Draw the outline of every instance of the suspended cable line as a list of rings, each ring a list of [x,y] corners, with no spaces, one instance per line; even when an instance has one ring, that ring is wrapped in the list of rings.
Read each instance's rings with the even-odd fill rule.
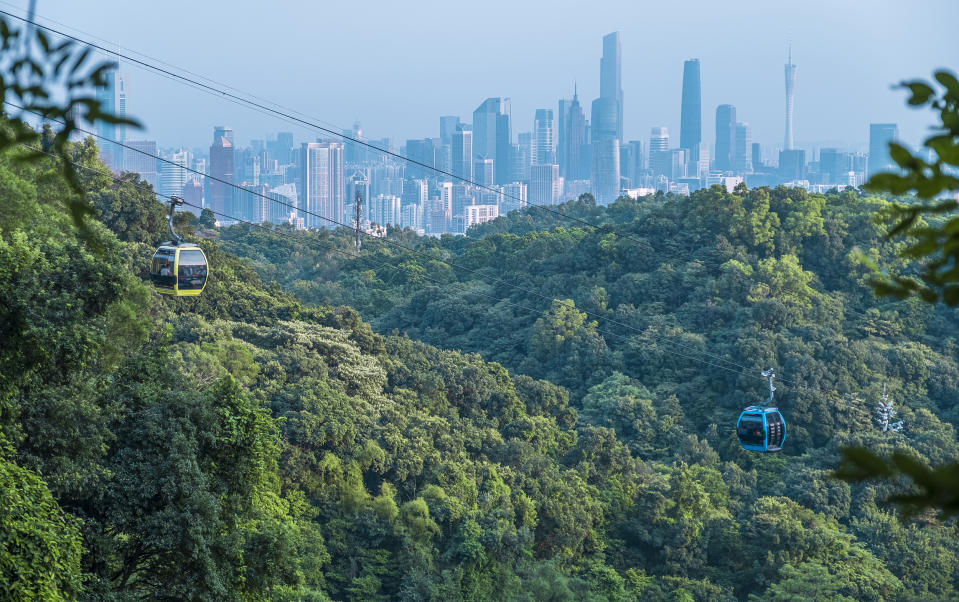
[[[265,200],[323,220],[337,226],[353,229],[349,224],[343,223],[310,211],[298,208],[294,205],[216,177],[206,175],[197,170],[185,167],[170,160],[143,150],[102,136],[79,127],[77,131],[83,132],[109,143],[114,144],[149,157],[181,168],[185,170],[261,198]],[[453,269],[457,269],[475,275],[479,281],[491,281],[542,299],[551,302],[557,298],[527,288],[508,281],[481,273],[477,270],[435,257],[429,253],[387,238],[380,238],[361,230],[362,234],[373,240],[379,241],[403,250],[446,265]],[[734,367],[744,370],[749,368],[730,359],[684,345],[673,338],[656,334],[581,308],[581,312],[597,320],[602,320],[611,325],[627,329],[679,347],[691,352],[701,354]],[[28,112],[34,112],[8,101],[3,103]],[[56,120],[50,120],[59,123],[63,123]]]
[[[208,209],[215,215],[241,223],[295,240],[303,242],[303,238],[292,233],[266,226],[222,212],[212,210],[183,200],[183,204],[199,209]],[[749,378],[757,378],[751,371],[739,370],[705,360],[701,358],[683,354],[664,346],[662,351],[681,358]],[[315,241],[319,244],[324,244],[325,250],[341,254],[353,258],[364,258],[377,267],[396,268],[387,262],[374,260],[367,254],[361,254],[338,248],[332,244],[325,244],[320,241]],[[541,315],[541,310],[507,300],[503,298],[473,289],[468,289],[467,293],[478,295],[508,306],[530,312],[536,315]],[[95,169],[75,162],[70,162],[77,168],[110,178],[116,182],[123,182],[122,178],[111,173]],[[607,330],[596,327],[595,332],[611,337],[621,339],[626,341],[630,340],[628,335]],[[172,200],[174,196],[157,193],[148,185],[129,183],[160,197]],[[58,160],[64,160],[58,156],[27,144],[20,144],[26,149],[47,155]],[[448,283],[426,276],[422,278],[441,286],[446,286]]]

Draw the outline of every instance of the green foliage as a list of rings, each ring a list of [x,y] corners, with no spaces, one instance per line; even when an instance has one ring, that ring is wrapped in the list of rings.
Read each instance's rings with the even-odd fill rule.
[[[952,306],[959,305],[959,215],[954,214],[959,206],[954,199],[928,204],[943,193],[959,190],[959,81],[951,72],[942,70],[933,75],[942,91],[938,91],[927,81],[902,82],[899,86],[910,91],[909,105],[918,108],[927,106],[939,113],[940,124],[924,143],[925,147],[935,154],[935,158],[928,160],[913,154],[903,146],[894,142],[889,145],[891,157],[901,169],[901,173],[882,173],[874,175],[866,185],[867,189],[901,195],[914,192],[921,203],[895,205],[882,217],[895,224],[889,229],[888,237],[908,236],[911,242],[901,251],[904,257],[920,263],[920,271],[916,276],[891,274],[880,275],[875,284],[875,294],[905,298],[914,294],[931,303],[941,301]],[[932,223],[921,220],[925,215]]]
[[[865,448],[851,447],[843,450],[843,461],[836,473],[836,477],[854,482],[872,479],[897,479],[903,477],[911,481],[912,491],[889,496],[888,501],[896,505],[901,509],[904,519],[912,518],[929,508],[936,508],[943,519],[959,514],[959,489],[956,485],[959,481],[959,463],[948,463],[933,469],[912,455],[901,452],[896,452],[885,458]]]
[[[94,62],[92,49],[69,40],[52,40],[42,28],[11,25],[4,16],[0,20],[0,49],[12,58],[0,73],[0,100],[4,102],[3,112],[10,117],[0,128],[0,153],[24,144],[33,149],[19,158],[25,161],[35,161],[48,152],[60,157],[59,169],[74,191],[82,195],[84,189],[77,170],[71,163],[70,142],[82,123],[95,124],[99,122],[140,127],[137,121],[109,113],[96,97],[95,88],[106,85],[107,74],[117,66],[112,62]],[[75,225],[85,232],[84,219],[94,213],[82,198],[71,196],[65,201]],[[42,137],[27,121],[36,119],[62,125],[56,132],[45,130]]]
[[[6,600],[60,600],[74,598],[80,589],[80,562],[82,547],[77,520],[64,513],[39,475],[21,467],[9,459],[11,450],[0,433],[0,551],[0,596]]]

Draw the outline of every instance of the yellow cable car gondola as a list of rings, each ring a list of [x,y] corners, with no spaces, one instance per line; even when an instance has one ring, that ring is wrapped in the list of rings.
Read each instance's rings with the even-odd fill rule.
[[[159,293],[177,296],[199,296],[205,287],[208,275],[208,266],[205,254],[199,246],[186,242],[174,232],[173,221],[175,207],[183,203],[181,198],[174,196],[170,201],[169,224],[172,239],[159,247],[154,254],[151,267],[150,277],[154,286]]]

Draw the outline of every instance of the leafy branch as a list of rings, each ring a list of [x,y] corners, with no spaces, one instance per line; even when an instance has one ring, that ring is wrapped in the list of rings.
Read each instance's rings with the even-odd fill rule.
[[[899,507],[904,520],[909,520],[931,507],[939,509],[940,517],[944,519],[959,514],[959,490],[956,486],[959,481],[959,463],[948,463],[936,468],[931,468],[910,455],[902,452],[894,452],[886,459],[866,449],[858,447],[843,448],[841,465],[834,475],[838,478],[852,482],[857,482],[876,479],[895,479],[906,478],[914,484],[909,493],[900,493],[889,497],[886,501]]]
[[[47,154],[54,154],[61,158],[59,168],[72,189],[78,194],[66,203],[75,224],[83,233],[87,231],[85,218],[93,214],[93,209],[84,199],[84,191],[70,155],[70,138],[79,131],[82,123],[92,124],[103,123],[141,127],[138,121],[116,115],[106,110],[96,96],[96,89],[107,86],[107,74],[117,66],[115,62],[95,60],[92,48],[70,40],[54,41],[40,28],[24,29],[11,27],[7,20],[0,16],[0,50],[4,59],[0,61],[0,101],[8,119],[0,130],[0,152],[29,145],[43,150],[21,152],[17,160],[39,161]],[[57,124],[58,130],[42,136],[30,123],[36,119]]]
[[[888,232],[888,237],[908,236],[911,242],[901,252],[902,257],[920,262],[919,278],[886,273],[878,275],[873,284],[877,296],[893,296],[901,299],[917,295],[930,304],[942,301],[951,306],[959,305],[959,215],[955,214],[959,204],[955,199],[934,202],[945,193],[959,190],[959,81],[954,74],[944,70],[933,75],[941,90],[937,91],[930,82],[919,80],[901,83],[899,87],[909,89],[908,105],[915,107],[928,107],[939,112],[941,123],[923,143],[936,157],[928,161],[895,142],[889,144],[890,156],[901,169],[901,173],[877,173],[864,186],[867,190],[898,195],[913,193],[923,202],[909,205],[895,204],[885,218],[896,223]],[[922,215],[930,217],[930,223],[921,220]]]

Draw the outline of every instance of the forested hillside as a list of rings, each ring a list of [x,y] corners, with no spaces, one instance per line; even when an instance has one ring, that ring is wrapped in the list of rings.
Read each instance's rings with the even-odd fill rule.
[[[956,458],[956,312],[914,303],[876,303],[864,285],[856,248],[883,264],[895,256],[871,220],[882,200],[762,190],[733,195],[715,189],[684,198],[623,201],[603,210],[581,201],[562,208],[607,228],[589,228],[517,213],[462,238],[420,239],[398,231],[392,237],[417,253],[368,240],[359,258],[351,257],[348,233],[273,233],[241,226],[218,232],[181,218],[211,259],[211,281],[199,299],[161,299],[143,280],[154,245],[164,238],[163,208],[134,176],[113,178],[81,172],[85,201],[66,185],[53,160],[14,162],[10,151],[0,161],[0,419],[0,593],[9,599],[416,600],[735,600],[949,600],[959,588],[957,528],[930,513],[904,525],[882,501],[895,484],[851,486],[831,478],[840,445],[857,442],[878,450],[903,449],[934,463]],[[791,425],[785,453],[766,457],[740,451],[732,427],[741,407],[765,395],[759,367],[775,367],[784,380],[776,396]],[[870,417],[884,382],[906,423],[900,434],[879,432]],[[64,207],[79,200],[90,203],[99,219],[80,235]],[[90,142],[72,149],[78,163],[103,171]]]

